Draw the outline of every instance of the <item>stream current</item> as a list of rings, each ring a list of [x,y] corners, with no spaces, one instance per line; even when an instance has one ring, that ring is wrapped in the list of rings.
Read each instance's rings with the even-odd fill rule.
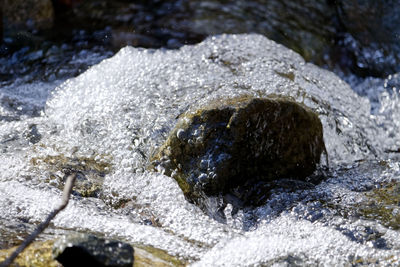
[[[128,242],[149,245],[165,250],[197,266],[210,266],[377,265],[400,265],[400,166],[398,154],[400,146],[400,102],[398,95],[400,77],[396,73],[384,79],[346,77],[347,83],[333,73],[306,62],[298,54],[260,35],[244,34],[211,37],[197,45],[183,47],[178,50],[157,50],[126,47],[110,58],[103,60],[77,77],[66,80],[18,82],[0,86],[0,238],[2,247],[14,245],[57,206],[61,198],[65,168],[84,170],[81,179],[91,179],[100,186],[99,192],[89,197],[75,194],[67,208],[57,216],[42,238],[49,238],[73,231],[96,233]],[[274,189],[263,206],[235,211],[229,203],[224,210],[224,221],[213,220],[197,207],[186,201],[176,182],[170,177],[147,170],[148,158],[160,147],[175,124],[178,116],[193,106],[201,105],[219,97],[232,97],[245,94],[262,97],[272,94],[287,95],[306,105],[318,113],[324,128],[324,139],[328,154],[329,169],[319,183],[307,182],[298,187]]]

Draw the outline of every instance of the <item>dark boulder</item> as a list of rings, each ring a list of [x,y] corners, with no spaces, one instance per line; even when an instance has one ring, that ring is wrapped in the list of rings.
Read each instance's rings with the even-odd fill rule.
[[[219,100],[195,111],[184,113],[181,117],[165,143],[154,157],[152,165],[157,169],[176,179],[187,198],[192,201],[197,202],[206,195],[217,195],[227,193],[234,188],[262,181],[268,182],[281,178],[289,178],[304,179],[313,173],[325,148],[323,138],[322,125],[316,113],[304,106],[289,99],[280,97],[258,98],[246,96],[229,99]]]
[[[90,266],[103,267],[132,267],[134,259],[134,251],[131,245],[125,243],[98,238],[92,235],[81,234],[77,234],[61,238],[61,239],[55,242],[53,249],[53,257],[65,267],[78,267],[80,266],[85,267]]]

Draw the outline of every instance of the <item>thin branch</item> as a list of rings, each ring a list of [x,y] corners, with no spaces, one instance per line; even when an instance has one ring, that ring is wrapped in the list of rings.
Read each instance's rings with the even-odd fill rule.
[[[47,228],[51,220],[61,211],[66,207],[69,201],[69,197],[71,193],[76,177],[76,173],[71,173],[67,178],[66,184],[65,184],[63,192],[62,200],[59,207],[52,211],[48,216],[45,221],[40,224],[31,235],[27,237],[21,245],[4,261],[0,263],[0,267],[8,267],[23,250],[32,243],[37,236]]]

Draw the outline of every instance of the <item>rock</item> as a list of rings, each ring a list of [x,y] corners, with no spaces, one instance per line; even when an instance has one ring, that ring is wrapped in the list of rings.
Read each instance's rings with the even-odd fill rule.
[[[153,158],[153,167],[176,179],[187,198],[195,202],[204,195],[217,195],[223,193],[227,193],[234,188],[263,181],[271,181],[281,178],[296,178],[301,180],[313,173],[320,160],[320,155],[325,149],[321,122],[315,113],[303,105],[286,98],[274,96],[266,98],[256,98],[248,96],[244,96],[235,98],[218,100],[195,111],[188,112],[182,115],[163,146]]]
[[[20,266],[50,267],[59,267],[60,265],[53,257],[52,251],[54,246],[54,240],[49,240],[47,241],[37,241],[33,243],[18,256],[14,262]],[[139,245],[134,247],[134,266],[149,267],[185,266],[186,266],[186,262],[178,259],[162,250],[148,246]],[[14,248],[0,250],[0,262],[4,261],[17,247],[12,247]]]
[[[55,242],[53,250],[53,257],[65,267],[90,266],[129,267],[133,266],[134,259],[133,254],[134,250],[130,244],[98,238],[92,235],[80,234],[64,237]]]
[[[50,241],[42,241],[34,242],[23,251],[14,261],[10,266],[25,266],[46,267],[58,267],[59,265],[52,257],[52,253],[53,241],[49,240]],[[0,250],[0,263],[10,256],[12,252],[17,248],[13,247],[14,248]]]
[[[5,23],[7,29],[48,29],[52,27],[54,18],[54,12],[51,0],[4,0],[4,8],[3,8]]]

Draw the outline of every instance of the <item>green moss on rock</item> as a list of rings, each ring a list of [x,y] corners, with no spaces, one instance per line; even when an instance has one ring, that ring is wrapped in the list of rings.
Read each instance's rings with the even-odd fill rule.
[[[188,112],[182,115],[163,146],[152,159],[152,166],[156,169],[161,170],[176,180],[188,199],[195,202],[204,195],[216,195],[228,192],[235,187],[260,181],[271,181],[281,178],[292,178],[303,179],[313,173],[320,160],[320,155],[325,149],[323,140],[322,125],[317,115],[306,107],[287,98],[274,96],[266,98],[255,98],[247,95],[234,98],[217,100],[210,104],[197,110]]]

